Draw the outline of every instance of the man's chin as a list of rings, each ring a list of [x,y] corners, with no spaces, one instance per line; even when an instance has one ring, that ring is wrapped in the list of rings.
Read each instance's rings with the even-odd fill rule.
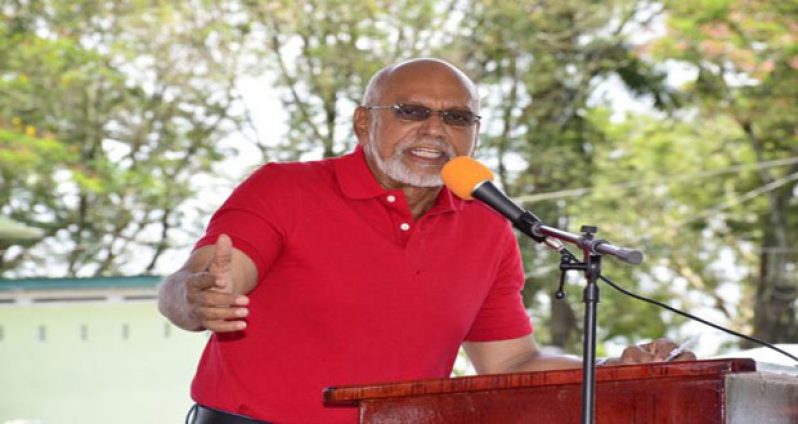
[[[414,162],[410,163],[404,162],[400,159],[395,159],[387,162],[378,161],[377,165],[380,167],[383,173],[392,180],[403,185],[419,188],[436,188],[443,185],[440,175],[442,165],[432,164],[421,164]]]
[[[438,180],[440,181],[430,182],[424,182],[417,184],[409,184],[413,187],[420,188],[439,188],[443,185],[442,181]]]
[[[434,188],[442,186],[443,182],[438,174],[423,174],[417,173],[413,174],[407,173],[401,173],[394,175],[388,175],[394,180],[408,186],[419,188]]]
[[[440,188],[443,184],[442,180],[436,176],[436,178],[415,179],[411,179],[405,182],[407,185],[418,188]]]

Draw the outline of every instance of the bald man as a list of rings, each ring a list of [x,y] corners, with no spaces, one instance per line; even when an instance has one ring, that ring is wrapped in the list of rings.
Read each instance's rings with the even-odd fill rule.
[[[581,367],[581,360],[541,354],[534,340],[531,325],[520,298],[524,277],[520,253],[509,222],[480,203],[461,201],[443,187],[438,172],[454,156],[474,154],[480,125],[479,98],[475,85],[462,71],[438,59],[417,59],[384,68],[373,77],[353,118],[358,147],[347,155],[317,162],[266,164],[240,185],[215,214],[185,265],[163,282],[159,298],[159,311],[182,329],[212,331],[192,385],[196,423],[258,422],[309,423],[357,423],[357,411],[352,408],[323,408],[321,394],[325,386],[449,377],[461,344],[480,374]],[[662,360],[675,345],[665,340],[624,351],[623,362]]]

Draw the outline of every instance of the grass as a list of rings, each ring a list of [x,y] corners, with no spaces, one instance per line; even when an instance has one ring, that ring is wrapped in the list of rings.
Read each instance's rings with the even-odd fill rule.
[[[181,422],[190,404],[189,386],[200,354],[207,338],[206,334],[185,332],[170,325],[160,316],[153,302],[120,304],[85,304],[10,306],[0,307],[0,424],[23,423],[38,424],[151,423],[155,424]]]

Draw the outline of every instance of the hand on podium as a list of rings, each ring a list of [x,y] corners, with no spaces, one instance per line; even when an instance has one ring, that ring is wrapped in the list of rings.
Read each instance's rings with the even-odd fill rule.
[[[651,342],[632,346],[625,348],[620,358],[610,358],[603,362],[603,365],[610,365],[631,364],[657,362],[686,361],[696,360],[696,355],[692,352],[685,349],[687,343],[680,345],[668,339],[661,338]]]

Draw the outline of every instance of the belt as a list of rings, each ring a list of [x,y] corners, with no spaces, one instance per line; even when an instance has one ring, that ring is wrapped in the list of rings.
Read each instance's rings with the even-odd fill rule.
[[[269,422],[255,419],[245,416],[213,409],[196,404],[192,408],[195,412],[194,420],[190,421],[193,424],[270,424]]]

